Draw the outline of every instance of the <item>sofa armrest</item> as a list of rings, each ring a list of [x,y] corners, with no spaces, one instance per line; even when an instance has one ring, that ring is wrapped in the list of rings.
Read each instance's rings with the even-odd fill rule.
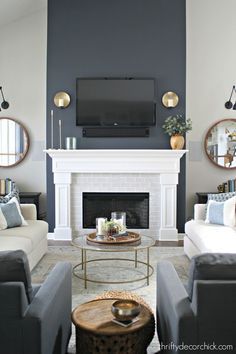
[[[20,204],[21,210],[23,217],[27,220],[36,220],[37,218],[37,214],[36,205],[34,204]]]
[[[194,220],[205,220],[206,214],[206,204],[195,204],[194,207]]]
[[[190,301],[188,295],[175,270],[172,264],[166,261],[161,261],[157,266],[157,330],[160,342],[165,345],[173,343],[177,346],[183,342],[186,344],[191,344],[196,343],[196,337],[197,329],[195,316],[192,310]],[[173,348],[173,353],[179,353],[179,351]]]
[[[52,353],[57,344],[56,341],[60,339],[60,343],[66,343],[67,345],[71,332],[71,312],[72,290],[72,284],[71,286],[72,277],[71,264],[67,262],[59,262],[53,269],[40,288],[31,302],[25,315],[24,327],[26,335],[24,341],[27,353],[35,353],[35,347],[38,348],[40,353]],[[32,336],[28,334],[32,332]]]

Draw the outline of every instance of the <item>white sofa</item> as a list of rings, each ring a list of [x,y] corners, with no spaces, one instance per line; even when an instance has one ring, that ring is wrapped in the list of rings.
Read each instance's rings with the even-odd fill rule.
[[[210,252],[215,253],[236,253],[236,228],[220,225],[212,224],[208,224],[204,222],[205,214],[206,204],[195,204],[194,209],[194,220],[187,221],[185,225],[184,250],[188,257],[191,258],[196,255],[203,253]]]
[[[47,223],[36,218],[36,206],[33,204],[21,204],[21,211],[23,216],[29,225],[26,226],[16,227],[0,231],[0,251],[21,249],[21,250],[25,251],[28,257],[30,267],[31,271],[47,251],[47,241],[48,225]]]

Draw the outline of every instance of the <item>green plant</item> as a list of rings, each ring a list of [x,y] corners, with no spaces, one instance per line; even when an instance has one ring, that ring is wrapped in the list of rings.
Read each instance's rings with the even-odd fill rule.
[[[118,232],[121,232],[125,230],[124,226],[119,223],[118,221],[114,220],[111,219],[110,221],[106,221],[104,224],[104,228],[106,232],[108,232],[113,229],[114,229]]]
[[[176,114],[178,115],[170,116],[167,118],[162,126],[166,133],[170,135],[170,136],[180,134],[178,135],[182,135],[187,132],[192,130],[192,122],[190,118],[189,117],[186,121],[183,115],[182,115]]]

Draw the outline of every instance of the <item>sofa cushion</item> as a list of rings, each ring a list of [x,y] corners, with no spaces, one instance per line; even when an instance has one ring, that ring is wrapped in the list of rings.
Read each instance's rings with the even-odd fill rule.
[[[207,206],[206,223],[218,224],[233,227],[235,226],[235,209],[236,197],[233,197],[223,202],[213,201],[215,200],[209,200]]]
[[[185,225],[185,232],[187,236],[195,246],[199,249],[199,253],[205,253],[209,252],[220,253],[236,253],[236,228],[233,228],[221,225],[211,224],[207,224],[202,220],[190,220]]]
[[[195,280],[236,280],[236,254],[228,253],[227,254],[221,253],[206,253],[201,255],[195,256],[191,260],[189,274],[189,278],[187,287],[187,291],[190,299],[192,299],[193,287]]]
[[[31,253],[33,249],[32,242],[31,240],[23,237],[14,237],[2,236],[1,234],[0,239],[0,250],[3,251],[20,249],[24,251],[27,255]],[[2,232],[1,230],[0,234]]]
[[[1,230],[0,233],[0,250],[1,248],[1,243],[2,237],[15,238],[19,237],[20,239],[24,238],[31,243],[32,247],[36,247],[41,240],[46,237],[48,230],[48,225],[46,222],[39,220],[27,220],[28,226],[22,227],[16,227],[11,229]]]
[[[27,297],[29,302],[31,302],[33,291],[31,283],[31,277],[28,260],[26,255],[24,251],[20,250],[16,250],[14,251],[0,251],[0,282],[10,282],[19,281],[24,283],[25,288]]]

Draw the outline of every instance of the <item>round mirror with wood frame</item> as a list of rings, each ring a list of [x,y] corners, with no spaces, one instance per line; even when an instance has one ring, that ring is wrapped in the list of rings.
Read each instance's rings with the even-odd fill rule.
[[[0,120],[0,167],[11,167],[15,166],[21,162],[25,157],[28,151],[29,147],[29,136],[27,131],[25,127],[21,123],[14,119],[5,117],[1,117]]]
[[[236,119],[224,119],[217,122],[211,126],[206,135],[205,140],[205,151],[208,157],[212,163],[219,167],[226,169],[236,169]]]

